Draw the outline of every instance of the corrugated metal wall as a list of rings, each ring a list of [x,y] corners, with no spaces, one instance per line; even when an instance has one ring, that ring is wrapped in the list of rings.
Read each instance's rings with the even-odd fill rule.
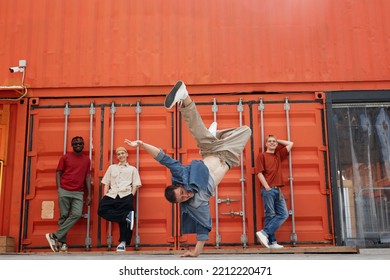
[[[180,78],[191,85],[220,85],[233,84],[232,91],[307,90],[389,88],[390,58],[390,3],[386,0],[357,1],[343,0],[296,0],[292,1],[276,0],[245,0],[239,1],[217,0],[150,0],[146,1],[128,0],[106,1],[102,0],[68,1],[57,0],[15,1],[0,0],[0,38],[5,38],[0,49],[0,83],[11,84],[18,80],[15,74],[8,74],[7,68],[17,63],[19,59],[28,59],[26,84],[33,88],[91,88],[113,87],[109,94],[123,93],[121,87],[127,87],[126,94],[153,92],[152,88],[172,84]],[[77,91],[58,92],[40,91],[30,91],[30,95],[38,96],[51,95],[78,95]],[[97,95],[104,93],[100,89],[87,93]],[[196,88],[195,92],[203,92],[205,88]],[[212,92],[224,92],[216,89]],[[146,92],[144,86],[150,87]]]

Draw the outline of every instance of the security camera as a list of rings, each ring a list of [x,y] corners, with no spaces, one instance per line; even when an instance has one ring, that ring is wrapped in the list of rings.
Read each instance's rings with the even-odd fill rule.
[[[27,65],[27,60],[19,60],[19,66],[17,67],[10,67],[9,70],[11,73],[19,72],[23,72],[24,74],[25,70],[25,69]]]
[[[21,70],[21,68],[17,67],[10,67],[9,70],[11,73],[18,72],[22,71]]]

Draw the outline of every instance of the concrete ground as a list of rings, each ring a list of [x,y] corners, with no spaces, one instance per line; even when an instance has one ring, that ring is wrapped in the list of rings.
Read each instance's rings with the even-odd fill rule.
[[[2,279],[33,279],[46,280],[93,279],[97,280],[134,279],[160,280],[165,279],[192,279],[201,280],[224,279],[262,279],[276,280],[297,279],[304,280],[355,279],[369,279],[382,278],[387,275],[390,264],[390,248],[372,249],[360,249],[353,252],[325,252],[291,251],[291,249],[286,249],[283,254],[279,249],[276,253],[264,248],[257,251],[253,250],[248,252],[215,251],[208,251],[195,258],[181,258],[182,251],[169,251],[162,253],[129,251],[124,253],[108,252],[30,253],[8,253],[0,255],[0,268]]]
[[[390,248],[360,249],[355,251],[337,252],[308,252],[302,251],[294,252],[290,250],[283,252],[279,250],[270,252],[265,249],[246,253],[235,252],[233,253],[228,251],[217,253],[210,251],[200,255],[195,259],[204,260],[390,260]],[[178,260],[184,251],[176,251],[165,254],[149,252],[136,252],[132,251],[122,253],[118,253],[114,252],[91,252],[45,253],[8,253],[0,255],[0,260],[172,260]]]

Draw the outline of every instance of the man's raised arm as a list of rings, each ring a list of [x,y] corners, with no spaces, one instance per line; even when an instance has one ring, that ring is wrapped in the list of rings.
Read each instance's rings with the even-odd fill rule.
[[[140,147],[144,149],[147,152],[154,158],[156,158],[160,151],[160,149],[154,146],[143,142],[144,141],[138,140],[132,141],[126,138],[124,142],[130,146],[135,148],[136,147]]]

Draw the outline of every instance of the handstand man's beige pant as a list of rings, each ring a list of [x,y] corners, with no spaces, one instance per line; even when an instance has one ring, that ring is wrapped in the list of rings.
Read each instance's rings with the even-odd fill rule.
[[[236,128],[232,128],[221,130],[217,130],[216,137],[211,134],[205,125],[196,107],[195,102],[193,102],[185,107],[181,107],[180,109],[184,119],[200,150],[200,154],[204,157],[209,155],[213,155],[218,157],[225,162],[232,168],[240,164],[239,157],[251,135],[251,130],[247,125]]]

